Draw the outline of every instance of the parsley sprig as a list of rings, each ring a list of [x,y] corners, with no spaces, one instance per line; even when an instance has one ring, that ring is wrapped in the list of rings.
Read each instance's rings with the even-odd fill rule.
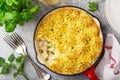
[[[27,58],[23,55],[22,54],[17,57],[14,56],[14,54],[11,54],[8,58],[8,62],[2,57],[0,57],[0,67],[2,68],[0,74],[8,74],[10,70],[11,69],[15,69],[16,71],[13,75],[14,79],[15,78],[19,75],[21,75],[26,79],[24,80],[29,80],[25,74],[23,68],[24,70],[24,63],[26,59]],[[14,64],[14,62],[15,62],[15,63]]]
[[[31,7],[31,0],[0,0],[0,26],[6,25],[5,26],[6,33],[7,32],[13,32],[16,27],[17,23],[18,24],[22,25],[20,26],[24,25],[25,22],[31,19],[33,14],[39,9],[39,5],[34,5],[36,6]]]
[[[98,10],[98,4],[94,2],[89,2],[89,6],[87,7],[89,7],[89,11],[95,12],[94,11]]]

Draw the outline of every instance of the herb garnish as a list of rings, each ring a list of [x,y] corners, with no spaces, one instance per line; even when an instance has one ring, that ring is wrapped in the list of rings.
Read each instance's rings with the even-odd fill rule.
[[[8,74],[10,70],[11,69],[15,69],[16,71],[13,75],[15,79],[18,75],[22,75],[25,79],[25,80],[29,80],[25,74],[23,68],[24,68],[24,64],[26,57],[23,55],[22,54],[16,58],[14,55],[15,54],[11,54],[8,58],[9,63],[8,61],[7,63],[3,57],[0,57],[0,66],[2,69],[1,68],[0,74]],[[17,64],[13,63],[14,61],[15,59]],[[17,66],[18,66],[18,67],[17,68]]]
[[[87,7],[89,7],[89,11],[95,12],[94,11],[98,10],[98,4],[94,2],[89,2],[89,6]]]
[[[11,54],[8,59],[8,61],[13,62],[14,58],[15,58],[14,54]]]
[[[47,49],[51,48],[49,47],[51,46],[47,45]]]
[[[46,57],[45,59],[46,63],[48,61],[48,57]]]
[[[49,54],[49,50],[46,50],[46,53]]]
[[[19,64],[19,65],[16,72],[13,74],[14,78],[16,78],[19,74],[23,76],[25,79],[25,80],[29,80],[25,74],[23,69],[24,67],[24,63],[26,59],[26,57],[25,56],[21,54],[21,55],[16,58],[16,63]]]
[[[25,22],[31,19],[33,14],[39,9],[39,5],[34,5],[36,6],[31,7],[31,0],[0,0],[0,26],[3,26],[5,23],[5,28],[6,32],[11,32],[15,30],[13,29],[15,29],[17,24],[20,24],[21,26],[24,25]]]
[[[51,53],[52,54],[54,55],[54,52],[52,50]]]
[[[43,53],[43,50],[41,49],[38,50],[40,51],[38,52]]]

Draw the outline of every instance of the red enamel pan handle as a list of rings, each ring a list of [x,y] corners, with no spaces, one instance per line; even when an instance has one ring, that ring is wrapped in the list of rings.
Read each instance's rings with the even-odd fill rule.
[[[95,67],[94,66],[92,67],[84,73],[90,80],[99,80],[96,75],[94,71]]]

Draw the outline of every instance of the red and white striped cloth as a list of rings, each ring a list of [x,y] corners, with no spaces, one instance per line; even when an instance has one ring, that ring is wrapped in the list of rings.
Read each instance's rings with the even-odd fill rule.
[[[119,43],[113,34],[107,34],[105,44],[104,48],[105,46],[105,52],[104,56],[96,68],[95,71],[96,74],[99,79],[100,80],[120,80],[120,47]]]

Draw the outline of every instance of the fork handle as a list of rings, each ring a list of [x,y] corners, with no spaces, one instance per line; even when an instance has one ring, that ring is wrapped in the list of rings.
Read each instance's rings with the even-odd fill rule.
[[[38,66],[31,58],[28,53],[24,52],[24,54],[25,54],[27,58],[33,66],[35,70],[36,71],[38,76],[40,80],[49,80],[50,78],[50,74],[49,74]]]

